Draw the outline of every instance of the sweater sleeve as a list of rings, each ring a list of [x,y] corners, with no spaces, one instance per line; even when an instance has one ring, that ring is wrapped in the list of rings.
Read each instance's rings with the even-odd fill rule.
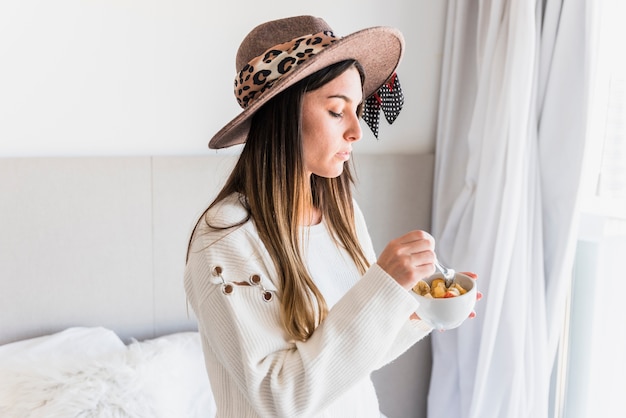
[[[273,273],[269,257],[257,236],[248,229],[249,223],[231,232],[203,232],[194,239],[185,273],[185,287],[189,301],[198,319],[199,327],[208,349],[235,382],[239,390],[257,410],[260,416],[302,416],[322,409],[355,384],[365,378],[374,370],[408,347],[428,331],[412,326],[413,332],[400,337],[408,327],[408,318],[416,309],[417,301],[375,264],[365,274],[331,310],[328,316],[307,341],[301,342],[290,341],[284,331],[280,320],[278,294],[270,277]],[[261,277],[261,286],[249,285],[252,275]],[[268,302],[263,290],[272,292],[274,297]]]
[[[425,321],[407,319],[406,322],[398,334],[389,351],[381,363],[377,367],[381,367],[395,359],[411,347],[415,343],[423,338],[433,330]],[[353,204],[355,215],[355,224],[358,236],[364,251],[368,259],[372,264],[376,262],[376,256],[371,237],[368,230],[366,221],[358,203],[354,199]]]

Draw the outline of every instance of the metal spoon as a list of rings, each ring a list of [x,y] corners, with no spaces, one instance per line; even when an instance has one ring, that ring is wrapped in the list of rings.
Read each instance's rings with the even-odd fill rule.
[[[446,287],[450,287],[453,283],[453,280],[455,276],[455,270],[450,268],[448,268],[440,264],[441,263],[437,260],[436,259],[435,264],[436,269],[440,271],[444,277]]]

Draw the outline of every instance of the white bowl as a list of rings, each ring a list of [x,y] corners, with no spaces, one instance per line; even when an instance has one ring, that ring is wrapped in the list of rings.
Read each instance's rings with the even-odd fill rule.
[[[419,317],[430,324],[434,328],[440,330],[447,330],[455,328],[459,326],[468,318],[474,307],[476,302],[476,281],[467,275],[456,272],[454,282],[462,286],[467,292],[461,295],[447,298],[430,298],[411,291],[413,295],[420,303],[416,312]],[[433,280],[437,278],[443,278],[442,274],[436,273],[428,278],[424,279],[430,286]]]

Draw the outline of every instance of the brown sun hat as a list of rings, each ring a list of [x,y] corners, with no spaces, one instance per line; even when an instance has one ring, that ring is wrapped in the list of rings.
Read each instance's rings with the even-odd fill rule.
[[[310,16],[297,16],[266,22],[256,27],[245,37],[240,46],[236,58],[235,95],[243,111],[213,136],[209,143],[209,148],[218,149],[244,143],[248,134],[251,116],[269,100],[295,83],[316,72],[332,64],[348,59],[356,59],[362,66],[365,72],[364,98],[372,95],[393,76],[402,56],[404,48],[404,39],[400,31],[394,28],[381,26],[364,29],[343,37],[335,36],[329,25],[321,18]]]

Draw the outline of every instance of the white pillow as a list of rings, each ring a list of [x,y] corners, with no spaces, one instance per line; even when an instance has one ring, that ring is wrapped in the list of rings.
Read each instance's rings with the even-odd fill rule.
[[[51,335],[43,336],[20,341],[0,346],[0,368],[3,362],[12,361],[28,361],[36,359],[83,358],[89,358],[96,357],[104,353],[124,350],[125,345],[113,331],[102,327],[73,327]]]
[[[137,370],[137,375],[146,391],[155,399],[155,407],[163,417],[213,417],[217,411],[205,367],[200,338],[198,332],[185,332],[173,334],[142,342],[136,342],[129,345],[128,360],[129,364]]]
[[[0,417],[15,417],[44,418],[57,417],[106,418],[211,417],[215,415],[215,406],[205,370],[199,335],[192,332],[175,334],[142,342],[134,342],[127,346],[111,331],[101,328],[71,328],[57,334],[0,346]]]

